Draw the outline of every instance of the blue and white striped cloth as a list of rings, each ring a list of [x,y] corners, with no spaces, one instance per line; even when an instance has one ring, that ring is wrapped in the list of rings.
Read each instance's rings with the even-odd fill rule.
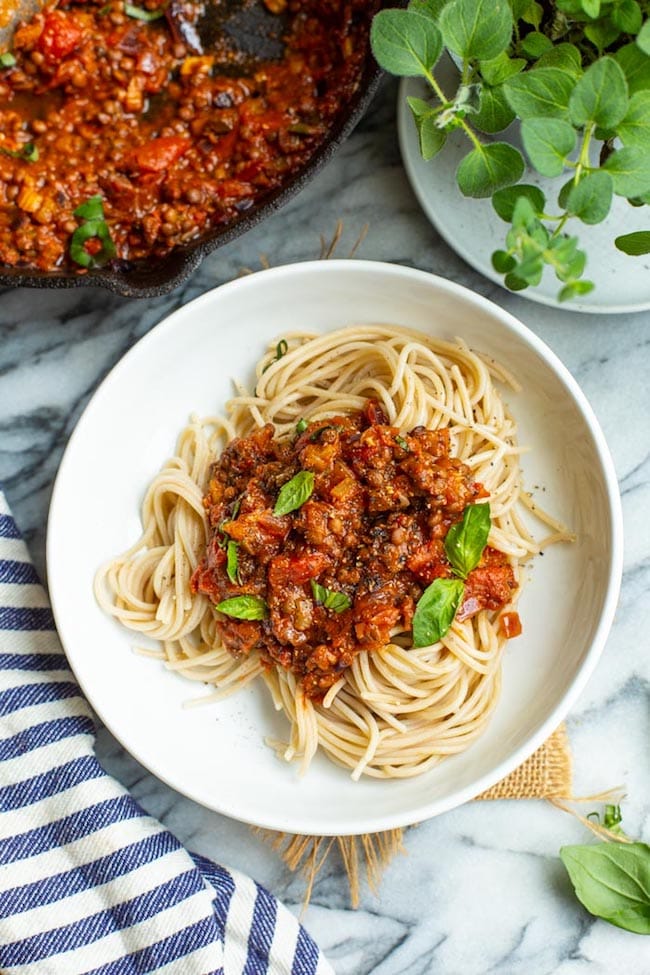
[[[5,975],[124,975],[157,972],[197,975],[331,975],[331,968],[293,915],[253,880],[187,852],[177,839],[144,811],[123,787],[106,773],[94,755],[94,727],[89,708],[73,678],[55,632],[50,607],[14,521],[0,491],[0,971]]]

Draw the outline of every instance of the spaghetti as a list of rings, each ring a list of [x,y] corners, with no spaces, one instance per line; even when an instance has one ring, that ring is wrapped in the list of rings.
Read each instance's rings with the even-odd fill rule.
[[[521,587],[521,565],[549,543],[570,538],[564,527],[535,507],[535,515],[547,528],[547,536],[538,542],[527,526],[526,511],[534,507],[521,486],[516,428],[495,383],[517,384],[500,366],[471,351],[461,342],[447,343],[405,328],[357,325],[323,335],[289,334],[258,362],[254,393],[236,382],[236,395],[227,405],[228,417],[193,418],[180,435],[175,456],[164,465],[147,490],[142,509],[143,535],[128,551],[99,569],[94,586],[100,606],[128,627],[161,642],[161,651],[144,651],[165,659],[167,667],[217,688],[206,700],[215,700],[260,677],[291,724],[290,743],[273,742],[278,753],[306,768],[319,747],[335,762],[352,770],[352,776],[405,777],[421,773],[472,743],[483,730],[499,698],[501,654]],[[295,439],[296,427],[361,412],[371,399],[393,427],[405,432],[420,428],[442,432],[452,455],[489,497],[491,517],[489,545],[507,565],[516,585],[508,602],[496,609],[482,608],[469,617],[457,614],[447,632],[431,646],[413,647],[411,634],[398,626],[381,648],[357,652],[320,699],[306,693],[300,676],[254,649],[235,657],[219,640],[219,623],[212,602],[190,585],[212,534],[204,500],[213,462],[235,438],[247,438],[271,422],[280,441]]]

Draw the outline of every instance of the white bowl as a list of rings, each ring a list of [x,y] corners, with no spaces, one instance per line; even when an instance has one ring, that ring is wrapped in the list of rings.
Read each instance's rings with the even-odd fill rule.
[[[63,458],[52,497],[47,542],[48,577],[55,619],[70,663],[88,699],[106,725],[137,760],[178,791],[223,814],[269,828],[309,834],[356,834],[410,824],[451,809],[497,782],[527,758],[559,724],[586,683],[605,644],[617,600],[622,564],[622,523],[616,478],[604,436],[583,393],[562,363],[531,331],[496,305],[462,287],[427,273],[389,264],[358,261],[324,261],[274,268],[230,282],[186,305],[157,326],[124,356],[95,394],[79,422]],[[577,533],[576,544],[555,546],[537,561],[519,604],[525,633],[509,644],[504,659],[502,696],[485,734],[464,753],[413,779],[352,781],[346,773],[319,756],[305,776],[277,759],[263,738],[286,735],[285,719],[273,711],[264,687],[256,685],[218,704],[184,710],[182,703],[196,695],[198,686],[166,670],[161,663],[132,653],[136,638],[98,610],[91,586],[98,564],[127,547],[139,535],[139,505],[147,483],[173,450],[176,436],[192,411],[206,414],[220,410],[231,392],[230,377],[248,378],[268,341],[294,329],[327,330],[358,322],[403,324],[448,339],[457,336],[501,361],[523,383],[523,392],[506,396],[520,427],[520,441],[532,448],[523,465],[527,485],[544,487],[543,504]]]

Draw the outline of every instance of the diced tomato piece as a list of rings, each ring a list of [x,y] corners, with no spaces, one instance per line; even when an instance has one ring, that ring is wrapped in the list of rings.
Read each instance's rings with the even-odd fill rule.
[[[253,187],[248,183],[242,181],[231,179],[225,179],[220,182],[217,191],[217,195],[222,199],[239,199],[252,196],[254,192]]]
[[[72,53],[79,45],[83,36],[83,30],[74,20],[74,18],[58,10],[54,10],[45,17],[44,26],[39,38],[38,45],[40,51],[48,61],[53,62],[59,61]]]
[[[131,159],[138,168],[145,172],[162,172],[175,163],[189,148],[191,144],[191,140],[180,136],[157,137],[132,151]]]
[[[505,612],[500,618],[499,623],[501,633],[507,639],[511,639],[520,635],[522,631],[522,625],[518,612]]]
[[[278,556],[272,559],[269,565],[268,579],[271,586],[282,585],[288,582],[298,585],[305,584],[311,579],[316,578],[329,564],[329,559],[324,553],[319,551],[311,552],[307,551],[298,555],[286,556]]]

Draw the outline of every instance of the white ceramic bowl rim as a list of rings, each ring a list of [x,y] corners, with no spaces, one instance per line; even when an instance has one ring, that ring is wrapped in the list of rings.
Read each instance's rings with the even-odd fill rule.
[[[417,822],[448,810],[476,796],[509,774],[534,752],[557,727],[575,702],[595,668],[611,626],[619,594],[623,560],[621,503],[614,467],[602,430],[586,397],[569,371],[540,338],[513,316],[490,301],[464,287],[427,272],[389,263],[357,260],[330,260],[292,264],[261,271],[229,282],[200,296],[165,318],[130,349],[101,383],[93,398],[104,396],[123,364],[146,349],[149,343],[160,340],[166,330],[173,329],[178,318],[200,311],[204,304],[215,302],[215,293],[233,295],[252,289],[263,291],[266,284],[286,282],[289,294],[293,283],[306,276],[319,275],[336,281],[351,275],[391,277],[403,284],[425,283],[499,319],[519,340],[533,350],[560,380],[576,404],[590,431],[602,470],[606,502],[611,515],[610,566],[601,613],[592,641],[575,675],[542,723],[504,761],[466,786],[411,810],[386,814],[379,809],[351,828],[343,822],[330,821],[325,813],[321,823],[303,824],[298,820],[290,825],[293,832],[318,832],[331,835],[380,831]],[[97,707],[98,716],[129,752],[162,781],[200,803],[206,804],[203,796],[169,777],[163,758],[144,761],[139,753],[137,737],[116,726],[112,718]],[[60,544],[56,516],[68,464],[84,418],[83,414],[62,459],[53,490],[47,537],[48,566],[58,559]],[[77,671],[75,647],[67,646],[68,620],[59,610],[59,595],[63,580],[57,578],[52,581],[52,605],[57,628],[83,691],[93,705],[93,685]],[[286,829],[286,822],[277,818],[242,814],[230,797],[224,796],[216,803],[209,803],[215,810],[243,821],[276,829]]]

